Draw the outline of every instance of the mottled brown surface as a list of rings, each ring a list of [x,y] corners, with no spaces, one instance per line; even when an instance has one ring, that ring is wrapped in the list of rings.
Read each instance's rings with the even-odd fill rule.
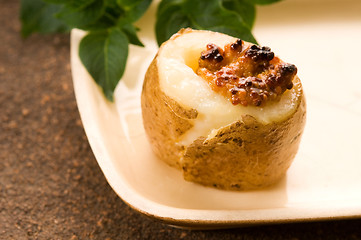
[[[0,239],[212,239],[350,239],[361,239],[360,227],[361,219],[325,222],[290,224],[226,230],[208,231],[195,231],[176,229],[154,221],[132,210],[119,199],[109,186],[99,168],[88,144],[80,121],[73,93],[69,65],[69,36],[35,36],[23,41],[19,36],[20,25],[16,15],[20,4],[16,0],[0,0]]]
[[[291,164],[298,150],[298,148],[306,121],[306,102],[303,93],[302,86],[300,86],[300,95],[295,106],[293,113],[278,121],[274,121],[268,124],[263,124],[259,122],[253,117],[248,115],[242,116],[241,120],[220,129],[214,137],[210,139],[200,138],[187,148],[182,162],[185,179],[203,184],[208,186],[212,186],[223,189],[238,190],[244,190],[255,189],[269,186],[274,184],[282,178]],[[297,76],[295,81],[300,82]]]
[[[265,125],[259,122],[251,116],[243,116],[242,120],[234,123],[221,129],[213,138],[209,139],[200,138],[189,146],[186,150],[182,163],[185,179],[205,185],[212,186],[223,189],[236,190],[244,190],[255,189],[269,186],[274,184],[282,178],[291,164],[297,152],[306,119],[306,106],[304,98],[302,94],[299,103],[296,107],[297,109],[292,115],[285,119]]]
[[[186,109],[180,106],[177,102],[166,95],[163,92],[160,88],[158,76],[157,59],[156,57],[150,65],[145,77],[142,94],[142,112],[144,127],[153,150],[157,156],[171,166],[180,168],[179,160],[183,154],[184,148],[183,146],[174,144],[181,136],[193,126],[190,120],[196,118],[198,113],[193,109]]]

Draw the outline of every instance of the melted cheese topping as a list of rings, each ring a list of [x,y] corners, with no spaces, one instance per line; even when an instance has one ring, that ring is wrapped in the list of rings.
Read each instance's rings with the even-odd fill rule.
[[[182,106],[187,109],[192,108],[198,110],[198,115],[197,119],[193,120],[194,127],[190,130],[179,140],[178,144],[188,145],[201,136],[210,137],[214,135],[217,130],[234,122],[241,119],[243,115],[250,115],[256,118],[260,122],[264,124],[282,120],[288,117],[294,112],[299,101],[302,88],[297,76],[294,81],[294,87],[284,93],[279,102],[273,102],[268,104],[264,107],[233,105],[227,98],[220,94],[213,91],[206,81],[196,74],[195,71],[198,67],[198,60],[201,53],[206,45],[211,42],[219,46],[223,46],[237,39],[220,33],[205,31],[191,31],[187,30],[181,34],[176,35],[160,47],[157,60],[160,86],[164,93],[174,99]]]

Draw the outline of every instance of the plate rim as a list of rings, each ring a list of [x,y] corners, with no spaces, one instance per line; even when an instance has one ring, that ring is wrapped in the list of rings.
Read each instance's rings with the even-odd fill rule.
[[[97,86],[91,78],[85,79],[77,77],[75,69],[78,65],[79,59],[77,54],[78,42],[84,32],[77,29],[73,29],[70,34],[71,42],[71,69],[75,96],[81,120],[90,145],[97,162],[109,184],[115,192],[128,206],[146,216],[170,225],[178,227],[196,229],[214,229],[258,225],[312,221],[361,218],[361,206],[349,206],[336,209],[331,212],[327,204],[321,206],[317,205],[305,208],[301,206],[291,206],[263,209],[225,210],[214,210],[192,209],[179,208],[165,205],[155,202],[139,194],[127,184],[121,176],[117,176],[114,165],[112,161],[107,162],[98,158],[101,156],[99,148],[95,145],[100,143],[93,139],[89,129],[94,129],[95,123],[90,121],[86,116],[90,114],[87,109],[83,107],[82,102],[86,100],[92,93],[81,91],[83,83]],[[101,134],[99,127],[95,130]],[[115,182],[119,183],[116,185],[112,184]]]

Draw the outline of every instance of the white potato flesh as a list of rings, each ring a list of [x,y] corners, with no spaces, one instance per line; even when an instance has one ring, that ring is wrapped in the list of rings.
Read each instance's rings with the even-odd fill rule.
[[[185,134],[177,143],[187,146],[199,137],[202,136],[210,138],[216,134],[217,130],[236,121],[241,119],[243,115],[250,115],[256,118],[260,122],[265,124],[281,120],[289,116],[296,110],[296,106],[302,90],[299,81],[294,81],[294,87],[290,90],[286,91],[279,102],[267,103],[265,107],[234,105],[224,96],[213,91],[206,81],[196,74],[195,71],[198,67],[198,59],[208,43],[213,43],[223,48],[225,45],[235,41],[237,39],[224,34],[206,31],[184,31],[183,33],[174,37],[162,45],[158,53],[157,61],[160,87],[164,93],[172,98],[184,107],[198,110],[198,117],[193,121],[194,127]]]

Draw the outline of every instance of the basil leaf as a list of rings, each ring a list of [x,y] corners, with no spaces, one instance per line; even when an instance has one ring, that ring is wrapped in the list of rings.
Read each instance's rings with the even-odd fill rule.
[[[137,21],[140,17],[144,15],[144,13],[149,7],[152,1],[153,0],[117,0],[118,5],[125,10],[125,14],[124,18],[129,22],[133,22]]]
[[[124,72],[128,53],[128,44],[144,46],[137,35],[137,28],[133,25],[147,10],[152,0],[21,0],[21,9],[20,16],[22,23],[22,35],[27,36],[34,32],[46,33],[67,31],[72,28],[79,28],[90,32],[81,40],[79,48],[79,56],[89,73],[102,88],[108,100],[113,100],[113,91]],[[199,0],[195,1],[189,0],[161,0],[158,6],[156,25],[156,37],[159,45],[168,39],[181,28],[190,27],[196,29],[204,29],[221,32],[252,42],[256,42],[251,32],[255,18],[255,4],[268,4],[280,1],[281,0]]]
[[[171,36],[182,28],[189,27],[196,29],[210,30],[220,32],[240,38],[247,41],[255,43],[257,42],[251,33],[251,29],[253,25],[255,16],[255,10],[254,5],[250,4],[244,0],[199,0],[195,1],[189,0],[163,0],[159,5],[157,11],[156,34],[158,45],[169,39]]]
[[[139,46],[144,47],[143,43],[141,42],[136,34],[137,29],[131,24],[124,24],[122,28],[123,32],[127,35],[128,39],[131,44]]]
[[[171,36],[177,32],[182,28],[191,27],[195,28],[191,23],[186,13],[184,13],[182,8],[183,0],[163,0],[159,5],[157,10],[156,29],[156,36],[157,42],[159,46],[164,42],[168,40]]]
[[[253,36],[251,30],[243,20],[241,16],[235,12],[229,10],[222,6],[221,0],[200,0],[196,1],[188,0],[184,0],[184,11],[187,12],[188,17],[191,19],[191,23],[199,29],[204,29],[221,32],[236,37],[243,39],[243,40],[255,43],[257,42]]]
[[[134,6],[139,4],[139,3],[143,1],[144,0],[117,0],[117,4],[122,7],[130,8]]]
[[[54,18],[54,14],[60,10],[61,6],[53,4],[46,3],[40,0],[22,0],[21,3],[20,15],[20,19],[22,24],[21,31],[22,36],[26,37],[35,32],[44,33],[66,32],[70,30],[70,28],[60,20]]]
[[[113,101],[113,93],[116,86],[123,74],[125,69],[128,52],[128,37],[118,28],[113,28],[106,31],[92,32],[85,36],[81,41],[79,47],[79,55],[81,60],[85,67],[96,82],[102,89],[106,97],[111,101]]]
[[[101,17],[104,12],[105,6],[104,2],[99,0],[97,0],[83,8],[78,9],[71,5],[65,5],[57,15],[58,18],[62,20],[70,26],[70,27],[75,28],[79,28],[83,29],[88,30],[91,25],[95,23]]]
[[[158,15],[164,12],[162,11],[166,11],[167,7],[171,6],[169,5],[174,5],[181,6],[181,5],[183,1],[184,0],[162,0],[158,5],[157,14],[157,18],[160,16]]]
[[[229,10],[235,12],[242,18],[243,22],[247,25],[250,30],[251,28],[252,30],[255,19],[255,11],[256,13],[255,5],[250,3],[245,0],[223,0],[222,3],[223,7],[224,7]]]
[[[58,4],[66,4],[71,0],[42,0],[47,3]]]
[[[95,1],[97,0],[43,0],[46,2],[56,4],[61,4],[68,5],[70,7],[77,9],[83,8],[89,5]]]
[[[246,0],[249,2],[253,4],[257,4],[262,5],[270,4],[281,1],[282,0]]]

